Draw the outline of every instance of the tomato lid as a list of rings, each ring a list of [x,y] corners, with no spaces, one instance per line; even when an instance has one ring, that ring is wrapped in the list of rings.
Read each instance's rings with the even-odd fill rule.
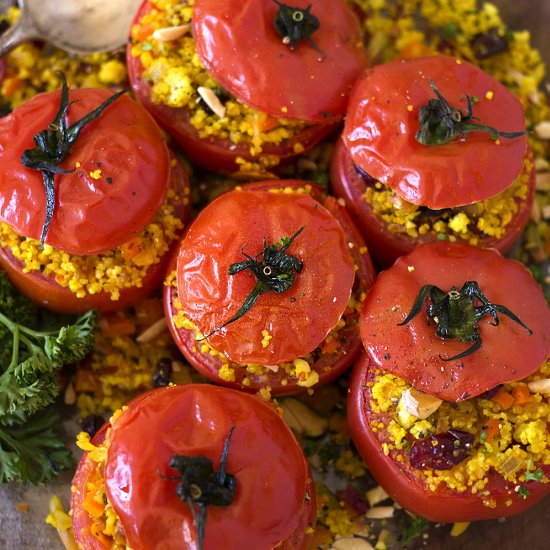
[[[423,58],[395,61],[366,70],[358,81],[351,95],[344,132],[344,139],[354,163],[376,179],[387,185],[408,201],[434,209],[450,208],[468,204],[492,197],[508,188],[522,170],[527,149],[526,135],[512,139],[501,137],[495,142],[487,132],[473,132],[443,145],[422,145],[415,137],[420,127],[419,108],[438,98],[430,84],[430,80],[453,109],[460,109],[463,117],[468,111],[467,95],[474,99],[473,116],[479,118],[478,123],[493,127],[501,132],[522,132],[525,128],[525,118],[520,102],[507,88],[475,65],[446,56],[436,56]]]
[[[139,104],[124,95],[108,106],[98,118],[85,126],[60,167],[69,170],[76,168],[73,173],[65,175],[55,174],[55,209],[45,242],[56,248],[79,255],[90,255],[106,251],[128,240],[150,222],[165,198],[169,183],[169,156],[161,132],[152,118]],[[24,167],[20,159],[24,150],[34,148],[33,136],[46,129],[54,119],[60,104],[60,91],[39,95],[17,107],[10,115],[0,120],[0,219],[22,235],[39,241],[46,214],[46,196],[41,172]],[[82,118],[114,93],[103,89],[80,89],[69,91],[68,125]]]
[[[264,238],[269,246],[305,227],[286,251],[303,263],[303,270],[296,274],[292,287],[279,294],[272,290],[261,295],[251,309],[239,319],[209,337],[207,342],[235,362],[273,365],[306,355],[315,349],[339,321],[349,300],[354,279],[354,266],[343,230],[334,216],[310,195],[242,189],[226,193],[207,206],[194,221],[181,245],[177,265],[178,293],[185,313],[205,336],[233,317],[256,285],[256,278],[248,271],[241,271],[233,275],[228,274],[229,265],[246,260],[243,252],[253,257],[264,250]]]
[[[272,0],[196,0],[193,17],[193,27],[197,53],[202,63],[216,80],[227,90],[245,104],[275,116],[319,123],[328,123],[344,115],[350,91],[358,75],[367,64],[359,22],[343,0],[317,0],[312,4],[310,13],[319,20],[320,28],[311,35],[311,39],[326,55],[319,52],[305,39],[297,43],[294,52],[284,41],[273,25],[280,6]],[[304,0],[293,0],[291,9],[306,9],[311,3]]]
[[[161,547],[167,549],[195,548],[196,532],[190,507],[177,496],[176,487],[178,472],[167,465],[174,455],[203,456],[211,459],[217,471],[228,432],[235,426],[228,452],[227,473],[236,477],[236,493],[232,503],[224,507],[208,506],[204,549],[239,548],[245,540],[249,548],[274,548],[292,534],[299,523],[309,477],[307,462],[291,431],[272,407],[259,399],[240,392],[209,385],[184,385],[155,390],[137,398],[116,420],[112,428],[105,470],[105,479],[108,497],[124,528],[128,544],[135,550]]]
[[[365,347],[377,366],[402,378],[419,390],[436,395],[445,400],[456,401],[476,396],[505,382],[522,379],[536,371],[546,359],[550,351],[550,312],[543,294],[526,267],[514,260],[504,258],[495,250],[441,242],[422,245],[409,255],[401,258],[389,269],[381,273],[368,295],[363,307],[360,324],[361,337]],[[530,329],[532,333],[500,311],[498,326],[492,326],[493,319],[489,313],[478,322],[478,331],[482,345],[477,351],[460,359],[444,361],[466,351],[475,340],[443,339],[436,335],[434,322],[428,322],[426,313],[429,296],[418,315],[405,325],[399,326],[407,317],[423,285],[435,285],[445,293],[475,280],[482,292],[490,302],[504,306],[514,314]],[[482,305],[477,298],[473,304]]]

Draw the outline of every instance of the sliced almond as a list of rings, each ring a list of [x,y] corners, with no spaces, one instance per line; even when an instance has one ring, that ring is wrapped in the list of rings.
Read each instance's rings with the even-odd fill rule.
[[[75,389],[73,384],[69,383],[66,388],[65,390],[64,397],[64,403],[68,405],[74,405],[76,402],[77,398]]]
[[[393,506],[377,506],[372,508],[371,508],[366,512],[365,517],[369,519],[387,519],[393,517],[395,509]]]
[[[527,385],[530,391],[534,393],[538,393],[550,397],[550,378],[545,378],[547,379],[542,379],[530,382]]]
[[[420,419],[426,419],[438,409],[442,403],[441,399],[437,397],[417,390],[413,388],[409,388],[402,393],[399,404],[403,410]]]
[[[539,158],[536,158],[534,162],[535,164],[535,169],[540,172],[549,171],[550,169],[550,164],[546,159],[538,157]]]
[[[369,491],[367,491],[366,496],[369,506],[373,507],[377,504],[389,498],[388,494],[381,486],[377,486]]]
[[[355,537],[346,537],[342,538],[339,538],[335,540],[329,550],[373,550],[373,546],[369,542],[364,539]]]
[[[543,121],[541,122],[535,126],[535,131],[538,137],[542,139],[549,140],[550,140],[550,121]]]
[[[536,223],[540,222],[541,220],[541,210],[537,200],[534,200],[531,209],[530,218]]]
[[[154,39],[160,42],[167,42],[176,40],[184,36],[188,33],[190,29],[190,25],[178,25],[180,26],[175,26],[158,29],[154,31],[152,35]]]
[[[153,341],[159,337],[168,327],[164,317],[154,323],[138,335],[136,339],[137,343],[147,343]]]
[[[546,191],[550,190],[550,172],[544,172],[540,173],[536,173],[536,189],[539,191]]]
[[[221,118],[225,117],[226,109],[212,89],[205,87],[200,86],[197,90],[199,94],[208,106],[215,114]]]
[[[550,218],[550,204],[546,205],[545,205],[542,210],[542,218],[546,220],[549,220]]]
[[[299,435],[306,435],[312,437],[317,437],[325,433],[328,423],[326,419],[320,416],[302,402],[294,398],[290,398],[284,400],[281,404],[284,413],[284,417],[292,430]]]

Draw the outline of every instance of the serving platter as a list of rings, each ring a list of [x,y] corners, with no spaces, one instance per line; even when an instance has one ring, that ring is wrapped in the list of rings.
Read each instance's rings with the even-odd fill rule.
[[[47,486],[24,489],[14,484],[0,486],[0,549],[33,549],[56,550],[63,547],[54,529],[45,523],[49,500],[52,495],[58,495],[67,507],[72,472],[64,472],[58,479]],[[550,500],[548,498],[523,515],[503,520],[472,523],[460,537],[449,537],[450,525],[435,525],[424,537],[414,541],[411,547],[423,547],[436,550],[450,550],[498,547],[503,550],[511,550],[520,547],[529,547],[536,550],[550,547]],[[530,29],[534,44],[541,52],[546,63],[550,68],[550,33],[546,32],[550,25],[550,3],[546,0],[496,0],[504,18],[512,29]],[[78,430],[73,411],[63,406],[61,411],[65,419],[63,426],[69,442]],[[81,452],[73,445],[74,454],[77,458]]]

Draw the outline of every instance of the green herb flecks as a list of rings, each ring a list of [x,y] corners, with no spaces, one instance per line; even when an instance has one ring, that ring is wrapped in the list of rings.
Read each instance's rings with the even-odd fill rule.
[[[404,514],[400,522],[400,541],[401,547],[404,547],[414,540],[421,537],[432,525],[429,521],[421,517],[407,514]]]
[[[310,13],[311,5],[304,9],[296,7],[292,7],[277,0],[273,0],[279,7],[274,23],[275,28],[277,32],[282,38],[284,44],[288,44],[293,52],[297,43],[304,39],[321,55],[320,62],[326,58],[327,53],[323,50],[312,40],[311,35],[320,28],[320,23],[318,18]]]
[[[443,339],[457,339],[464,342],[473,342],[471,346],[463,352],[448,358],[439,357],[444,361],[448,361],[460,359],[470,355],[482,347],[482,341],[478,331],[478,323],[487,315],[491,315],[493,319],[492,326],[498,326],[500,322],[498,313],[502,313],[523,327],[529,335],[533,332],[509,309],[502,305],[491,303],[480,289],[477,281],[471,281],[463,284],[459,291],[453,286],[449,292],[445,292],[434,285],[424,285],[419,291],[412,307],[406,318],[397,326],[402,326],[410,322],[421,310],[428,295],[430,300],[426,313],[429,321],[436,324],[436,335]]]
[[[532,462],[533,461],[529,460],[527,461],[525,479],[526,482],[530,481],[541,482],[544,476],[542,469],[540,467],[531,472]]]
[[[303,231],[304,225],[290,237],[282,237],[279,242],[268,246],[264,238],[264,249],[253,258],[244,252],[246,245],[240,250],[248,260],[231,264],[228,270],[229,275],[234,275],[242,271],[250,270],[256,278],[257,282],[254,288],[247,297],[235,315],[207,335],[203,339],[208,338],[226,326],[236,321],[246,314],[254,305],[260,296],[266,292],[273,291],[279,294],[289,290],[295,281],[295,274],[301,272],[303,268],[303,263],[295,257],[286,252],[296,238]]]
[[[60,163],[65,160],[83,128],[90,122],[99,117],[107,107],[127,91],[122,90],[109,98],[98,107],[68,127],[66,119],[69,107],[74,102],[69,102],[69,92],[65,76],[61,72],[62,86],[59,109],[54,119],[47,128],[34,136],[35,148],[25,150],[20,158],[24,166],[42,172],[43,179],[46,196],[46,213],[41,235],[40,242],[44,244],[53,215],[56,201],[54,180],[55,174],[71,174],[74,170],[66,170],[59,167]]]
[[[161,476],[168,480],[178,480],[176,492],[180,499],[188,504],[191,510],[197,531],[197,542],[198,550],[203,548],[208,506],[214,506],[225,507],[231,504],[235,496],[237,485],[235,476],[227,472],[229,449],[231,438],[236,426],[232,426],[225,441],[218,471],[214,469],[212,460],[203,456],[190,456],[174,455],[170,461],[169,466],[179,472],[182,476],[176,477]]]
[[[473,106],[475,102],[473,97],[466,95],[467,105],[467,111],[465,115],[460,109],[452,108],[430,79],[430,85],[438,99],[430,99],[427,106],[420,107],[419,114],[420,127],[416,135],[416,140],[420,143],[426,145],[437,145],[446,144],[459,137],[463,138],[467,133],[480,131],[489,132],[491,139],[496,140],[501,137],[509,139],[513,139],[525,135],[526,131],[514,132],[502,132],[490,126],[482,124],[477,117],[473,116]]]

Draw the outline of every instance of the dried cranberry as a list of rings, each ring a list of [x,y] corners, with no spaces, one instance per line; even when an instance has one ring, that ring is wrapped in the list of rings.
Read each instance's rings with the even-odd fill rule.
[[[104,418],[99,415],[94,414],[90,414],[84,418],[82,425],[82,430],[87,433],[92,437],[96,434],[103,425],[105,421]]]
[[[415,468],[425,470],[429,469],[438,470],[448,470],[461,462],[467,458],[471,452],[474,440],[474,436],[468,433],[456,430],[451,430],[445,433],[429,436],[414,442],[410,455],[410,459],[411,465]]]
[[[492,399],[496,394],[498,391],[502,386],[502,384],[500,384],[488,390],[482,394],[478,396],[478,399],[492,400]]]
[[[173,370],[172,365],[172,360],[163,356],[158,362],[154,371],[152,375],[152,381],[155,388],[166,386],[170,383]]]
[[[506,36],[500,35],[497,28],[491,28],[485,33],[481,33],[474,36],[471,42],[471,46],[475,56],[478,60],[483,60],[503,52],[507,50],[508,46],[508,41]]]

